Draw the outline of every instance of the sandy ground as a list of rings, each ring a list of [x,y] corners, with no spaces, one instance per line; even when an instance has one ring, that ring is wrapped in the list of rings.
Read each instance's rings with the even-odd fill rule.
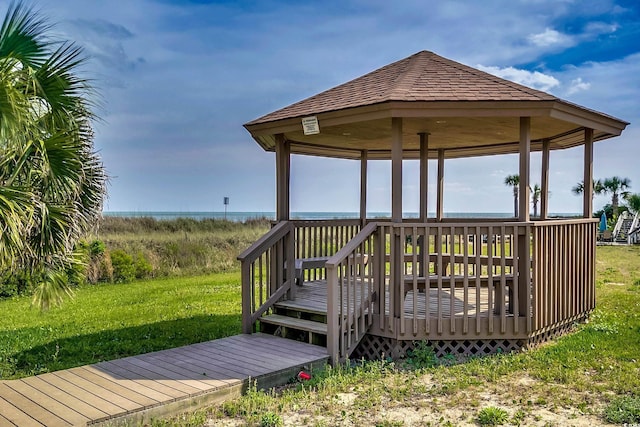
[[[601,413],[603,406],[599,397],[589,392],[579,393],[558,385],[549,386],[541,384],[526,376],[510,377],[483,388],[473,387],[446,395],[435,397],[427,395],[412,395],[401,401],[383,398],[382,404],[365,410],[357,405],[362,397],[355,392],[337,394],[329,405],[319,402],[318,408],[309,408],[294,412],[286,412],[281,415],[285,426],[451,426],[478,426],[477,415],[485,407],[496,407],[506,410],[510,418],[503,426],[561,426],[590,427],[611,425],[604,422],[597,414]],[[246,426],[245,419],[210,419],[207,426]],[[426,374],[421,380],[428,383],[433,380]],[[577,402],[582,402],[583,411],[578,408]],[[556,402],[568,402],[565,406]]]

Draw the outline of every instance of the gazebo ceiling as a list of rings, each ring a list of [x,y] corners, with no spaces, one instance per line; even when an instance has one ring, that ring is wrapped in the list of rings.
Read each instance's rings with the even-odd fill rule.
[[[246,128],[265,150],[274,151],[276,134],[282,134],[290,143],[292,153],[343,158],[360,158],[362,150],[367,150],[369,159],[389,159],[391,155],[391,118],[403,118],[403,158],[417,158],[419,154],[419,132],[429,133],[429,156],[435,159],[438,149],[445,149],[445,157],[452,158],[513,153],[518,152],[519,117],[531,117],[531,150],[540,150],[544,139],[550,140],[550,149],[570,148],[584,143],[584,128],[594,128],[594,140],[600,140],[619,135],[628,123],[610,116],[564,101],[549,94],[520,85],[441,57],[430,52],[423,51],[344,84],[245,124]],[[320,133],[305,136],[303,131],[302,117],[316,116]]]

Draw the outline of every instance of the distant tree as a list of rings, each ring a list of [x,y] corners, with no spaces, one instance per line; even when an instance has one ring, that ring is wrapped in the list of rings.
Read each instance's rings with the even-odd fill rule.
[[[45,36],[51,26],[31,9],[18,2],[10,5],[0,31],[0,273],[4,275],[14,273],[24,275],[35,289],[34,303],[43,309],[59,301],[68,290],[66,274],[78,261],[74,254],[74,248],[80,236],[94,225],[101,212],[106,183],[106,173],[93,147],[93,133],[89,122],[94,118],[91,99],[93,93],[88,81],[77,76],[77,69],[85,62],[81,49],[72,43],[53,41]]]
[[[627,194],[625,198],[629,211],[630,211],[635,214],[640,212],[640,194],[636,193],[632,193],[634,194]]]
[[[605,193],[605,189],[603,184],[601,180],[597,179],[599,180],[593,180],[593,196],[603,194]],[[581,181],[575,185],[572,189],[572,192],[577,195],[581,195],[583,193],[584,189],[584,181]]]
[[[619,207],[619,198],[621,194],[624,198],[630,193],[627,191],[630,187],[631,181],[627,178],[621,178],[616,176],[609,178],[605,179],[603,183],[603,187],[605,188],[605,192],[611,194],[612,198],[611,203],[613,210],[613,217],[617,219]]]
[[[509,175],[505,178],[504,183],[506,185],[512,187],[513,191],[514,203],[514,216],[517,217],[519,216],[518,208],[519,186],[519,177],[518,173],[513,175]]]
[[[531,192],[533,209],[534,213],[534,217],[538,217],[538,204],[540,199],[541,193],[541,189],[539,185],[535,184]]]

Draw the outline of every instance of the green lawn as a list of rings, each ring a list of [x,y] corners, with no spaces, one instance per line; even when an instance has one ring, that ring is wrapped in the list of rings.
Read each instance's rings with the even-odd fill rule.
[[[65,301],[63,306],[44,313],[30,307],[30,299],[25,297],[0,301],[0,379],[17,378],[112,359],[219,338],[239,333],[241,329],[241,299],[240,276],[238,272],[185,278],[153,280],[124,284],[86,286],[76,290],[74,299]]]

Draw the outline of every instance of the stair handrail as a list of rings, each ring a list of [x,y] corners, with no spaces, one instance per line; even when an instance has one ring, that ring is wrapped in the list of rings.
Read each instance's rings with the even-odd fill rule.
[[[355,348],[359,341],[366,332],[367,325],[363,327],[365,311],[363,304],[372,302],[364,299],[368,297],[361,290],[360,295],[361,301],[355,301],[357,294],[354,290],[354,297],[353,307],[349,300],[345,301],[339,299],[344,296],[339,287],[345,281],[353,280],[353,270],[358,270],[359,266],[363,272],[365,263],[376,261],[367,259],[373,256],[373,244],[369,244],[368,254],[358,252],[378,229],[378,222],[372,222],[367,225],[342,248],[325,263],[327,275],[327,349],[333,365],[345,360]],[[368,280],[373,280],[372,270],[368,270]],[[349,277],[339,277],[340,271],[345,272]],[[341,269],[346,264],[352,268]],[[355,332],[356,337],[351,337],[352,332]],[[369,309],[369,321],[372,314]],[[360,313],[356,311],[360,306]]]
[[[618,235],[623,224],[627,216],[627,211],[623,212],[618,216],[617,221],[612,234],[614,240],[618,238]]]
[[[281,221],[272,228],[237,257],[241,264],[242,298],[242,325],[243,333],[252,334],[255,322],[269,309],[284,296],[288,294],[291,299],[295,298],[294,274],[295,266],[295,252],[294,225],[289,221]],[[256,302],[256,290],[259,294]],[[263,271],[267,273],[263,278]],[[258,267],[254,264],[258,261]]]
[[[639,212],[635,212],[634,215],[633,220],[628,232],[627,237],[628,244],[631,244],[632,236],[632,234],[636,233],[639,225],[640,219]],[[635,237],[634,240],[636,239]]]

